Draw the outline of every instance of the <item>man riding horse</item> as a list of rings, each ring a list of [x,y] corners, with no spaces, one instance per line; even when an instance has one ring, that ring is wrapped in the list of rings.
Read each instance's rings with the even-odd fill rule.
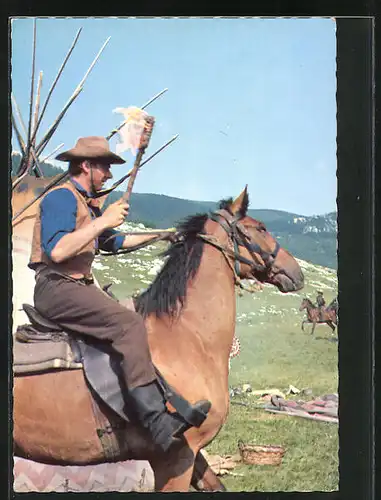
[[[326,304],[325,300],[323,296],[323,292],[318,290],[316,300],[316,304],[318,308],[319,312],[319,320],[322,321],[323,319],[322,315]]]
[[[75,147],[58,155],[56,159],[69,162],[69,180],[48,192],[41,201],[34,228],[32,249],[29,266],[36,271],[36,282],[34,292],[34,301],[36,309],[49,319],[72,332],[102,341],[110,342],[113,348],[120,356],[126,387],[125,400],[131,403],[137,420],[148,430],[154,442],[166,451],[190,426],[176,414],[167,411],[164,398],[158,384],[148,345],[147,333],[143,319],[139,314],[124,307],[95,285],[91,273],[91,266],[98,248],[116,253],[119,248],[129,248],[151,240],[158,235],[116,235],[115,228],[124,222],[129,210],[129,204],[120,199],[107,207],[102,214],[95,197],[106,181],[112,177],[110,165],[126,163],[123,159],[110,151],[106,138],[93,136],[78,139]],[[193,406],[201,409],[210,402],[200,401]],[[171,234],[164,234],[164,239],[169,239]]]

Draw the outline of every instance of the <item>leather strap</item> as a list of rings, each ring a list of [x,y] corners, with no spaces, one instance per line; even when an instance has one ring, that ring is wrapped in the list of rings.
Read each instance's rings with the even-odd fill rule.
[[[176,410],[183,418],[186,422],[196,427],[200,427],[207,415],[204,414],[195,410],[190,403],[179,394],[173,391],[169,385],[165,380],[155,365],[154,368],[157,376],[157,380],[163,392],[165,398]]]
[[[105,415],[104,411],[102,411],[103,404],[99,402],[97,397],[90,387],[92,407],[96,425],[96,429],[97,435],[101,443],[103,450],[105,459],[110,462],[117,460],[120,455],[121,451],[118,439],[117,433],[124,432],[126,425],[124,421],[120,419],[113,421],[113,419]]]

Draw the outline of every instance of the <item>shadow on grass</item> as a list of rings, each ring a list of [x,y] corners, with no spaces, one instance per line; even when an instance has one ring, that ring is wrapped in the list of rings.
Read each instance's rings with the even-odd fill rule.
[[[315,336],[314,339],[319,340],[324,340],[329,342],[333,342],[337,343],[338,341],[338,337],[331,337],[333,338],[325,337]]]

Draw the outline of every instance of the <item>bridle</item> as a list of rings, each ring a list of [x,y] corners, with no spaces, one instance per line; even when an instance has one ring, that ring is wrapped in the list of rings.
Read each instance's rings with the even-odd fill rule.
[[[219,248],[226,255],[227,254],[234,259],[234,265],[233,270],[237,281],[239,281],[240,267],[240,263],[249,265],[252,271],[263,274],[268,274],[272,269],[275,260],[279,252],[280,246],[277,240],[273,252],[268,252],[262,249],[258,243],[251,243],[249,233],[239,221],[238,217],[233,215],[224,208],[215,212],[211,215],[210,219],[219,224],[227,233],[230,241],[233,245],[233,249],[216,243],[215,239],[208,238],[207,235],[200,235],[203,240]],[[250,253],[252,260],[242,256],[239,251],[240,246],[245,247]],[[260,257],[264,264],[259,261],[258,256]]]

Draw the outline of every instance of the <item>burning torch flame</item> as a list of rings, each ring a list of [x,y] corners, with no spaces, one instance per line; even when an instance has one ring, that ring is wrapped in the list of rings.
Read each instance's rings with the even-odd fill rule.
[[[124,152],[130,149],[133,155],[136,155],[138,150],[141,136],[144,129],[145,121],[145,117],[149,115],[140,108],[131,106],[132,107],[124,108],[119,107],[114,109],[113,112],[123,114],[125,124],[118,132],[120,141],[116,146],[116,153],[119,154]]]

